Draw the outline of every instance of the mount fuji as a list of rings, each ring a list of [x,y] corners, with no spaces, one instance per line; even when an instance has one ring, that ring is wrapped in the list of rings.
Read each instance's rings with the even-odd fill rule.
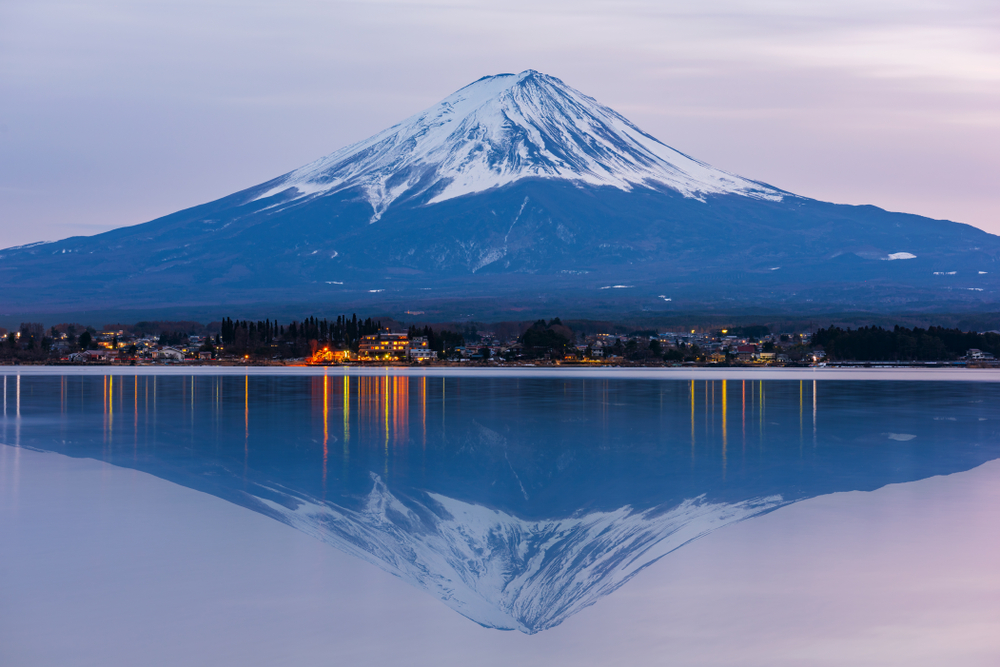
[[[998,303],[1000,238],[964,224],[889,212],[870,206],[846,206],[817,201],[714,168],[653,138],[618,113],[551,76],[532,71],[485,77],[462,88],[436,105],[376,135],[267,182],[223,198],[146,223],[93,236],[0,250],[0,312],[18,314],[91,310],[216,312],[221,306],[242,312],[349,308],[398,314],[417,308],[442,317],[505,318],[550,313],[580,316],[748,307],[777,309],[972,310]]]
[[[516,75],[508,74],[486,77],[456,92],[441,103],[365,141],[347,147],[276,180],[258,199],[286,194],[285,203],[358,187],[374,210],[370,221],[375,223],[396,199],[430,194],[425,203],[434,204],[465,195],[487,191],[531,178],[547,179],[593,186],[610,186],[627,192],[636,187],[666,188],[702,200],[709,194],[739,194],[780,201],[783,192],[715,169],[661,143],[612,110],[555,79],[531,70]]]

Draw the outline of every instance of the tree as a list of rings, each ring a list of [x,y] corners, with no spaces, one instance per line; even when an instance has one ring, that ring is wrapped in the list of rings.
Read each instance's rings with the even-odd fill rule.
[[[527,355],[537,357],[548,355],[562,358],[570,345],[574,334],[556,318],[547,324],[542,319],[536,322],[521,336],[520,341]]]
[[[84,331],[79,338],[79,344],[81,350],[85,350],[90,349],[93,341],[92,334],[88,331]]]

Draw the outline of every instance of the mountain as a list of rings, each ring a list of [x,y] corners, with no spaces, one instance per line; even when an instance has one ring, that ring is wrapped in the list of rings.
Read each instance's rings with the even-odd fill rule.
[[[273,312],[273,308],[376,311],[394,314],[417,309],[445,317],[507,318],[536,312],[583,316],[709,308],[924,310],[974,310],[998,303],[1000,238],[967,225],[889,212],[870,206],[845,206],[816,201],[713,168],[658,141],[619,114],[551,76],[530,71],[481,78],[424,111],[372,137],[263,184],[153,221],[97,235],[0,251],[0,313],[40,313],[90,309]]]

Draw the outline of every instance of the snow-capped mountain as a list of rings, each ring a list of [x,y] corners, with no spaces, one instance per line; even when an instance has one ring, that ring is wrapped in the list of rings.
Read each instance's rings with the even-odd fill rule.
[[[503,320],[558,316],[617,318],[629,314],[718,309],[766,308],[770,312],[850,310],[995,310],[1000,300],[1000,238],[966,225],[883,211],[871,206],[844,206],[815,201],[711,167],[655,139],[616,112],[553,77],[530,71],[481,78],[426,110],[378,134],[282,176],[214,201],[142,224],[94,236],[0,250],[0,313],[16,314],[127,311],[113,318],[147,319],[154,307],[167,319],[213,319],[237,306],[242,316],[267,317],[356,311],[405,319],[409,310],[437,319]]]
[[[569,517],[530,521],[493,509],[429,493],[427,503],[413,507],[398,500],[374,472],[372,489],[360,511],[285,495],[285,505],[260,497],[268,514],[345,552],[365,560],[442,600],[449,607],[485,627],[534,633],[553,627],[622,586],[645,567],[685,544],[718,529],[786,504],[779,495],[728,504],[697,498],[675,505],[639,511],[627,506],[614,511],[582,513]]]
[[[257,198],[263,199],[285,191],[293,200],[359,187],[373,208],[374,223],[397,198],[430,194],[429,204],[514,183],[525,178],[555,179],[596,186],[609,186],[628,191],[637,186],[669,187],[688,197],[702,198],[707,194],[735,194],[780,201],[784,193],[768,186],[721,171],[672,149],[638,128],[621,115],[553,77],[529,69],[520,73],[485,77],[465,87],[430,108],[366,140],[344,148],[280,178]]]

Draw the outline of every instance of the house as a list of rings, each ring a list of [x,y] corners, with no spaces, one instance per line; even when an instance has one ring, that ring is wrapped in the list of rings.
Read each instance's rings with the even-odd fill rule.
[[[87,350],[71,354],[68,356],[68,360],[74,362],[82,362],[105,361],[109,360],[111,357],[111,351],[107,349],[99,349],[95,350]]]
[[[428,361],[436,358],[436,353],[428,347],[411,347],[407,352],[407,357],[412,360],[421,361]]]
[[[994,355],[990,353],[986,352],[982,352],[981,350],[973,348],[968,350],[966,354],[966,359],[971,360],[983,361],[988,360],[994,360]]]
[[[342,363],[354,360],[356,357],[352,351],[348,349],[340,349],[330,350],[327,346],[315,352],[308,362],[316,364],[335,363]]]
[[[738,345],[736,348],[736,356],[739,361],[751,361],[755,359],[757,355],[757,349],[755,345]]]
[[[183,361],[185,357],[183,352],[178,349],[170,347],[164,347],[153,351],[153,359]]]
[[[425,361],[436,358],[436,353],[430,349],[427,337],[422,336],[410,339],[408,348],[406,352],[407,358],[412,360]]]

